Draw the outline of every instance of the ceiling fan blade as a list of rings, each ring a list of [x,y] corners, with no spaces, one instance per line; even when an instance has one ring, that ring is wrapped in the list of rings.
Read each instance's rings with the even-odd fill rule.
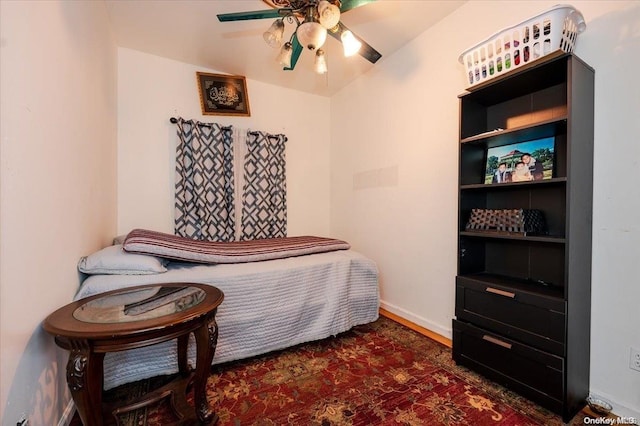
[[[372,63],[376,63],[380,59],[382,55],[375,49],[366,42],[356,34],[352,32],[355,38],[363,44],[357,53]],[[340,21],[336,27],[336,28],[329,30],[327,33],[341,42],[341,36],[344,31],[350,30]]]
[[[340,9],[341,13],[343,13],[350,10],[366,4],[374,2],[376,0],[342,0]]]
[[[217,16],[220,22],[236,21],[241,20],[265,19],[272,18],[277,18],[281,16],[279,12],[283,9],[271,9],[267,10],[254,11],[219,14]]]
[[[297,62],[303,49],[302,45],[299,42],[296,34],[294,34],[292,41],[292,51],[291,66],[289,67],[284,67],[283,70],[287,71],[292,70],[294,69]]]

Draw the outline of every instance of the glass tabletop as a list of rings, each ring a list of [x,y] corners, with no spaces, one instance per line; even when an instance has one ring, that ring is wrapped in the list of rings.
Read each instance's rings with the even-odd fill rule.
[[[74,318],[80,321],[90,323],[121,323],[148,320],[184,311],[201,303],[205,298],[205,291],[197,287],[183,286],[170,286],[156,285],[138,289],[120,292],[91,300],[77,308],[73,313]]]

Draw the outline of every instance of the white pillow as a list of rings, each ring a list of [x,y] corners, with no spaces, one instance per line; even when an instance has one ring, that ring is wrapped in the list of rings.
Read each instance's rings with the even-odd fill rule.
[[[88,256],[82,257],[78,264],[78,270],[86,274],[111,274],[134,275],[156,274],[166,272],[165,266],[167,261],[154,256],[138,254],[128,253],[122,249],[122,245],[119,244],[106,247]]]

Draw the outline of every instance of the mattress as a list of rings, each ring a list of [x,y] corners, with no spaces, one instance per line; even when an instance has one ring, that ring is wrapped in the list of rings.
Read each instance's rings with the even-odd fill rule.
[[[167,266],[168,272],[151,275],[93,275],[84,280],[74,300],[111,290],[146,284],[177,282],[205,283],[224,291],[225,299],[218,309],[216,320],[220,331],[213,364],[246,358],[310,341],[322,339],[348,330],[354,326],[375,321],[378,317],[379,299],[377,266],[373,261],[353,250],[341,250],[331,252],[251,263],[206,265],[172,262]],[[125,383],[163,374],[171,374],[178,370],[175,340],[138,349],[106,354],[104,362],[104,388],[108,389]],[[195,358],[195,345],[192,338],[189,345],[189,359],[193,366]]]

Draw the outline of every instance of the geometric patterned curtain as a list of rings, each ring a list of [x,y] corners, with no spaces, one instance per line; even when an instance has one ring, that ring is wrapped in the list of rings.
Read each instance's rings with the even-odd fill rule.
[[[242,209],[242,221],[241,240],[250,240],[268,238],[287,237],[287,216],[285,160],[285,143],[287,139],[285,135],[272,135],[262,132],[247,132],[247,151],[244,164],[244,180]]]
[[[206,123],[178,118],[177,122],[179,142],[176,159],[175,204],[175,234],[199,240],[224,241],[233,241],[235,237],[234,177],[233,166],[232,128],[213,123]]]

